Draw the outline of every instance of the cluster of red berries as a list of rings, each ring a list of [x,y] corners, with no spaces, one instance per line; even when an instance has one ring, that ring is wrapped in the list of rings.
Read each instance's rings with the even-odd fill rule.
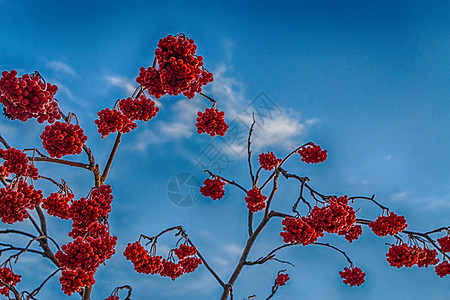
[[[106,225],[96,223],[92,223],[88,228],[84,237],[79,236],[74,239],[74,241],[62,246],[60,250],[56,252],[55,257],[62,268],[70,269],[72,270],[81,269],[85,271],[91,271],[95,272],[99,265],[112,256],[115,252],[114,248],[116,244],[117,238],[116,236],[110,236],[107,229]]]
[[[245,197],[245,201],[250,212],[257,212],[264,209],[266,206],[265,200],[268,198],[266,196],[262,195],[260,189],[257,187],[255,187],[248,191],[247,192],[247,196]]]
[[[279,286],[284,286],[289,279],[290,279],[288,275],[288,274],[279,273],[277,276],[276,281],[275,279],[275,284]]]
[[[119,296],[111,295],[104,300],[120,300]]]
[[[38,178],[38,170],[31,164],[30,164],[28,159],[25,153],[17,149],[13,148],[10,148],[6,150],[0,149],[0,157],[4,159],[3,167],[4,167],[5,173],[12,173],[18,175],[18,176],[29,177],[32,179],[37,180]]]
[[[436,265],[435,270],[436,274],[440,277],[443,277],[450,274],[450,264],[448,261],[444,260],[443,262],[438,265]]]
[[[73,222],[73,227],[84,228],[103,217],[106,217],[111,210],[111,204],[113,199],[111,185],[101,185],[101,186],[92,190],[89,199],[83,198],[73,201],[73,202],[69,209],[69,215]]]
[[[58,121],[53,124],[46,126],[44,131],[40,137],[42,140],[44,149],[48,152],[51,157],[55,157],[60,158],[63,156],[68,155],[80,154],[82,151],[82,145],[86,142],[87,138],[84,134],[83,130],[78,124],[76,125],[64,123]]]
[[[269,152],[265,153],[261,153],[259,156],[259,162],[262,168],[269,171],[273,170],[281,160],[275,156],[273,152]]]
[[[319,235],[313,227],[309,225],[309,221],[306,217],[298,218],[291,217],[287,217],[282,220],[282,225],[284,225],[283,230],[280,235],[285,243],[297,244],[301,244],[305,246],[313,243],[318,240]]]
[[[35,205],[39,205],[42,200],[43,196],[41,190],[35,190],[33,186],[29,186],[25,181],[21,180],[8,185],[4,188],[0,188],[0,216],[1,220],[5,223],[12,224],[16,222],[22,221],[29,216],[27,209],[33,209]]]
[[[59,88],[49,83],[44,83],[39,76],[24,75],[20,78],[17,78],[17,71],[13,70],[10,72],[4,71],[0,80],[0,101],[5,107],[5,113],[13,118],[19,119],[21,121],[26,121],[31,118],[36,118],[39,123],[46,121],[52,123],[57,119],[61,118],[59,113],[57,104],[53,98]]]
[[[161,81],[160,73],[158,69],[152,67],[148,67],[146,70],[143,66],[142,68],[141,66],[139,76],[137,77],[136,82],[141,85],[145,88],[147,89],[148,93],[158,99],[163,95],[166,93],[163,89]]]
[[[70,218],[69,212],[70,202],[74,199],[74,194],[70,193],[65,194],[61,192],[56,193],[51,193],[48,197],[43,200],[42,204],[42,208],[46,209],[48,214],[66,220]]]
[[[411,267],[417,265],[420,267],[427,267],[430,265],[434,265],[440,261],[436,257],[438,253],[436,250],[425,249],[421,248],[416,245],[412,246],[408,246],[407,244],[402,244],[400,245],[391,245],[387,254],[386,253],[387,260],[391,266],[399,268],[404,266],[405,267]]]
[[[343,282],[352,286],[356,285],[357,286],[361,285],[365,280],[365,273],[358,267],[354,267],[350,269],[346,267],[345,266],[344,271],[339,271],[340,277],[344,279]]]
[[[351,243],[355,240],[357,240],[362,233],[362,227],[359,225],[353,225],[345,234],[345,239],[346,239]]]
[[[223,186],[224,188],[225,183],[218,177],[217,177],[213,179],[208,178],[203,182],[205,186],[201,186],[200,189],[201,194],[206,197],[210,197],[214,200],[220,199],[224,196],[225,192]]]
[[[0,294],[1,294],[9,298],[9,288],[5,285],[14,286],[21,281],[21,276],[16,274],[10,269],[6,267],[2,267],[1,269],[0,267],[0,281],[1,279],[0,286]]]
[[[137,127],[137,124],[133,122],[122,113],[119,110],[106,108],[98,112],[97,115],[100,117],[94,121],[98,128],[98,131],[102,136],[103,139],[111,133],[117,132],[124,133],[128,133]]]
[[[450,252],[450,235],[447,235],[447,236],[437,239],[437,243],[438,242],[440,246],[442,251],[445,252]]]
[[[119,101],[118,106],[120,110],[126,117],[132,121],[137,120],[146,122],[156,116],[156,115],[159,110],[159,108],[155,106],[155,102],[149,98],[148,99],[143,93],[139,98],[135,99],[130,97],[123,99]]]
[[[375,234],[379,236],[394,235],[406,229],[407,225],[405,218],[394,213],[390,212],[389,216],[380,216],[374,221],[368,224],[369,226]]]
[[[336,233],[344,235],[352,228],[356,220],[356,216],[354,211],[352,207],[347,205],[348,200],[347,196],[337,198],[335,197],[331,197],[329,205],[324,207],[320,208],[316,206],[312,209],[308,217],[310,220],[309,224],[318,232],[323,231],[330,233]]]
[[[179,260],[177,264],[173,261],[164,259],[160,256],[151,256],[138,241],[128,244],[124,252],[124,256],[133,263],[135,270],[140,273],[151,274],[159,274],[165,277],[169,277],[174,280],[183,274],[193,272],[203,261],[199,258],[195,257],[197,251],[195,247],[183,244],[181,244],[179,248],[173,250]]]
[[[196,121],[197,133],[201,134],[206,133],[212,137],[216,135],[224,136],[229,127],[226,123],[224,119],[224,112],[219,110],[215,108],[206,108],[204,112],[198,112]]]
[[[62,274],[59,280],[62,286],[62,290],[65,294],[70,296],[72,293],[81,291],[81,287],[89,286],[95,284],[95,281],[93,277],[95,272],[85,271],[81,269],[72,270],[70,269],[63,269]]]
[[[320,146],[316,145],[312,142],[311,144],[298,150],[298,152],[301,156],[301,160],[309,164],[310,163],[319,163],[324,162],[327,158],[327,150],[322,150]]]
[[[158,64],[158,70],[153,68],[141,68],[139,76],[136,81],[149,89],[149,93],[155,96],[160,96],[166,93],[170,95],[177,95],[182,94],[191,99],[198,93],[202,91],[202,87],[208,83],[213,81],[212,73],[208,72],[203,66],[203,57],[195,55],[197,47],[192,39],[188,39],[185,35],[181,35],[174,37],[170,35],[159,41],[155,54]]]

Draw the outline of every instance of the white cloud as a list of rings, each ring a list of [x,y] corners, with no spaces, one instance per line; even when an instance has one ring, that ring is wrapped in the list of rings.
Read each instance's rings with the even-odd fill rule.
[[[72,76],[76,76],[77,75],[73,68],[71,67],[67,64],[61,61],[51,61],[47,63],[47,65],[48,67],[56,71],[57,72],[63,72],[68,74]]]
[[[122,89],[128,94],[133,94],[137,86],[136,85],[133,81],[125,77],[121,76],[107,76],[106,78],[108,82],[110,85],[118,87]]]

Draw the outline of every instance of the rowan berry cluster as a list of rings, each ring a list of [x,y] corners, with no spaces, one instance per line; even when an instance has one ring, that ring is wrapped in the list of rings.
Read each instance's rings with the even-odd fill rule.
[[[316,145],[312,143],[305,147],[303,147],[297,152],[301,155],[301,160],[307,163],[307,164],[312,163],[319,163],[324,162],[327,158],[327,150],[322,150],[320,146]]]
[[[86,142],[87,138],[84,134],[83,129],[78,125],[68,124],[64,122],[62,123],[58,121],[53,124],[46,126],[44,131],[40,137],[42,140],[44,149],[48,152],[51,157],[55,157],[60,158],[63,156],[68,155],[80,154],[82,151],[82,145]]]
[[[309,225],[309,221],[306,217],[298,218],[291,217],[287,217],[282,220],[282,225],[284,225],[283,230],[280,235],[285,243],[297,244],[301,244],[305,246],[313,243],[318,240],[319,235],[313,227]]]
[[[345,239],[346,239],[351,243],[359,237],[362,233],[362,227],[359,225],[353,225],[345,234]]]
[[[450,252],[450,235],[447,235],[447,236],[437,239],[437,243],[438,242],[440,246],[442,251],[445,252]]]
[[[74,239],[74,241],[62,246],[60,251],[56,252],[55,256],[62,268],[70,269],[72,270],[81,269],[85,271],[91,271],[95,272],[99,265],[112,256],[115,252],[114,248],[116,244],[117,238],[116,236],[110,236],[107,229],[106,225],[94,223],[87,228],[87,232],[83,237],[79,236]]]
[[[195,257],[197,251],[195,247],[183,244],[181,244],[179,248],[173,250],[173,251],[179,259],[177,264],[173,261],[164,259],[160,256],[151,256],[138,241],[128,244],[124,252],[124,256],[133,263],[135,270],[140,273],[151,274],[159,274],[164,277],[169,277],[174,280],[183,274],[193,272],[203,261],[199,258]]]
[[[111,295],[104,300],[120,300],[120,298],[119,297],[114,295]]]
[[[380,216],[374,221],[368,224],[369,226],[375,234],[379,236],[394,235],[406,229],[407,225],[405,218],[394,213],[390,212],[389,216]]]
[[[197,133],[201,134],[206,133],[212,137],[216,135],[224,136],[229,127],[226,123],[224,119],[224,112],[219,110],[215,108],[206,108],[204,112],[198,112],[196,121]]]
[[[217,177],[213,179],[208,178],[203,182],[205,186],[201,186],[200,189],[201,194],[206,197],[210,197],[214,200],[220,199],[224,196],[225,192],[223,186],[224,188],[225,183],[218,177]]]
[[[259,162],[262,168],[269,171],[273,170],[281,160],[275,156],[273,152],[269,152],[265,153],[261,153],[259,156]]]
[[[0,149],[0,157],[4,159],[3,166],[6,173],[12,173],[18,176],[29,177],[34,180],[38,179],[38,170],[31,164],[30,164],[28,159],[25,153],[17,149],[13,148],[10,148],[6,150]]]
[[[6,187],[0,189],[0,217],[3,223],[13,224],[13,223],[21,221],[29,217],[27,209],[33,209],[35,205],[39,205],[43,197],[41,190],[35,190],[33,186],[29,186],[25,181],[19,180],[18,182],[14,182]]]
[[[276,281],[275,279],[275,284],[279,286],[284,286],[289,279],[290,279],[288,275],[289,274],[285,274],[279,273],[277,276]]]
[[[73,201],[73,202],[69,209],[69,215],[73,222],[73,227],[82,228],[86,228],[87,226],[103,217],[106,217],[111,210],[111,204],[113,199],[111,187],[110,185],[101,185],[101,186],[92,190],[89,199],[83,198]]]
[[[10,269],[6,267],[2,267],[1,269],[0,267],[0,294],[1,294],[9,298],[9,288],[5,285],[14,286],[21,281],[21,276],[16,274]]]
[[[348,200],[347,196],[337,198],[335,197],[331,197],[329,205],[321,208],[315,206],[310,213],[308,217],[310,219],[309,223],[315,230],[319,232],[324,231],[330,233],[336,233],[344,235],[352,228],[356,220],[356,216],[354,211],[352,207],[347,205]]]
[[[124,133],[128,133],[137,127],[137,124],[128,119],[124,114],[119,111],[115,109],[111,110],[107,108],[98,112],[97,115],[100,117],[94,121],[98,128],[98,131],[102,136],[103,139],[111,133],[117,132]]]
[[[163,89],[161,81],[160,73],[158,69],[152,67],[148,67],[146,70],[143,66],[142,68],[141,66],[139,76],[137,77],[136,82],[146,88],[148,93],[158,99],[163,95],[166,93]]]
[[[352,286],[356,285],[357,286],[361,285],[365,280],[365,273],[358,267],[354,267],[350,269],[346,267],[345,266],[344,271],[339,271],[340,276],[344,279],[343,282]]]
[[[94,276],[94,272],[86,271],[79,269],[74,270],[68,269],[63,269],[61,274],[62,274],[59,280],[62,286],[62,290],[65,294],[70,296],[72,293],[81,291],[81,288],[95,284]]]
[[[421,248],[416,245],[412,246],[405,244],[399,245],[391,245],[387,254],[386,253],[387,260],[391,266],[399,268],[404,267],[411,267],[417,265],[420,267],[426,267],[437,264],[440,261],[436,258],[437,254],[438,254],[436,250],[425,249]]]
[[[435,270],[436,274],[440,277],[443,277],[450,274],[450,264],[447,260],[444,261],[438,265],[436,265]]]
[[[157,60],[159,69],[147,69],[144,74],[141,67],[141,73],[138,78],[137,83],[144,82],[148,85],[152,84],[156,86],[156,92],[148,91],[157,95],[160,93],[159,86],[161,83],[161,88],[164,92],[175,96],[181,93],[190,99],[194,97],[196,93],[202,92],[202,86],[214,80],[212,74],[203,68],[203,57],[195,55],[197,47],[192,39],[188,39],[185,35],[181,35],[174,37],[170,35],[159,40],[158,47],[155,51],[155,55]],[[157,80],[158,73],[155,71],[159,71],[160,83]]]
[[[245,201],[250,212],[257,212],[264,209],[266,206],[265,200],[268,198],[266,196],[262,195],[260,189],[257,187],[255,187],[248,191],[247,192],[247,196],[245,197]]]
[[[38,75],[24,75],[20,78],[17,77],[17,71],[13,70],[10,72],[4,71],[0,80],[0,101],[4,106],[5,113],[10,117],[25,121],[32,118],[36,118],[39,123],[46,121],[52,123],[57,119],[61,118],[59,113],[57,104],[53,98],[59,88],[49,83],[44,83]]]
[[[148,99],[143,93],[139,98],[135,98],[129,97],[125,99],[119,100],[118,106],[121,112],[131,121],[137,120],[146,122],[156,116],[156,115],[159,110],[159,108],[155,106],[155,102],[149,98]]]
[[[61,192],[56,193],[51,193],[48,197],[43,200],[42,204],[42,208],[46,209],[48,214],[66,220],[70,218],[69,212],[70,202],[74,199],[74,194],[70,193],[65,194]]]

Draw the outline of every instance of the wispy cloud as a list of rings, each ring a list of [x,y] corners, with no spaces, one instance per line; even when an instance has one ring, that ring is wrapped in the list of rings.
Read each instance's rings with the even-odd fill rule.
[[[118,87],[125,91],[126,93],[132,95],[136,88],[136,83],[134,83],[131,79],[121,76],[107,76],[106,78],[107,80],[110,85]]]
[[[47,63],[47,67],[51,68],[52,69],[57,72],[63,72],[68,74],[72,76],[77,76],[76,72],[74,71],[72,67],[65,63],[61,61],[51,61]]]

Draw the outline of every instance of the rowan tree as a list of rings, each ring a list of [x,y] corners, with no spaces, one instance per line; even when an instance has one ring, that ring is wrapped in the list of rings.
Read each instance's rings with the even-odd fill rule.
[[[0,216],[2,223],[11,225],[0,233],[25,237],[29,242],[25,245],[0,243],[0,254],[6,253],[0,267],[0,293],[11,299],[38,299],[39,293],[53,276],[59,276],[61,292],[88,300],[95,285],[95,272],[114,255],[121,255],[130,262],[129,267],[148,276],[164,276],[174,280],[201,267],[206,268],[222,289],[221,299],[229,299],[239,292],[232,290],[243,269],[273,261],[291,264],[276,257],[286,247],[322,246],[342,254],[344,264],[341,270],[336,270],[336,275],[341,277],[344,284],[359,286],[365,282],[365,271],[352,261],[344,250],[322,240],[328,235],[342,236],[351,245],[365,230],[381,237],[392,236],[385,258],[392,267],[434,267],[436,276],[445,277],[450,273],[450,225],[423,232],[409,230],[406,218],[378,202],[373,196],[330,195],[318,191],[308,177],[288,170],[285,165],[286,161],[295,159],[308,164],[319,164],[328,159],[328,151],[312,142],[299,145],[281,155],[270,152],[259,153],[258,159],[253,158],[252,139],[255,121],[250,125],[246,146],[250,185],[247,186],[227,177],[205,170],[206,178],[199,192],[215,201],[221,201],[230,186],[243,192],[241,199],[247,206],[248,221],[245,229],[248,237],[235,269],[227,280],[208,263],[208,255],[189,238],[187,229],[180,225],[164,229],[153,228],[147,232],[136,233],[136,239],[130,239],[124,253],[116,253],[117,238],[108,226],[109,214],[114,207],[113,188],[107,182],[109,172],[124,134],[130,134],[142,122],[149,122],[158,115],[157,98],[182,95],[189,99],[199,95],[212,105],[191,118],[198,122],[192,130],[212,137],[227,135],[226,113],[217,109],[218,101],[202,92],[202,88],[213,80],[213,74],[205,68],[203,57],[197,55],[195,41],[182,34],[162,38],[157,45],[152,66],[141,66],[136,79],[137,88],[131,96],[111,103],[111,107],[100,110],[94,121],[103,140],[115,134],[115,141],[104,164],[100,165],[88,144],[88,140],[75,113],[62,111],[56,98],[58,87],[46,82],[39,72],[19,75],[16,70],[4,71],[0,80],[0,101],[7,119],[31,123],[34,118],[42,129],[42,145],[18,150],[0,135],[1,149],[0,179],[4,186],[0,190]],[[40,255],[56,267],[33,291],[20,290],[21,275],[14,272],[14,266],[24,254]],[[93,176],[92,186],[87,186],[85,195],[76,195],[64,179],[58,180],[38,169],[42,162],[84,169]],[[252,258],[252,249],[257,246],[258,237],[270,222],[278,222],[282,227],[280,234],[272,239],[284,243],[258,258]],[[298,181],[298,197],[294,201],[290,212],[278,211],[275,196],[284,179]],[[66,234],[73,240],[63,246],[49,234],[46,221],[49,217],[71,222],[72,230]],[[272,288],[267,288],[267,299],[274,297],[281,286],[297,279],[289,277],[287,269],[271,275],[275,278]],[[362,201],[369,202],[379,208],[379,214],[370,219],[359,218],[356,203]],[[131,299],[132,284],[125,282],[123,286],[111,288],[111,295],[104,295],[106,299],[120,299],[119,291],[126,290],[125,299]],[[173,248],[167,253],[162,253],[156,244],[162,235],[173,235]],[[33,233],[13,227],[20,222],[30,222],[37,232]],[[54,184],[54,191],[46,195],[38,187],[43,181]],[[75,155],[74,159],[65,159],[66,155]],[[251,299],[255,295],[244,295]]]

